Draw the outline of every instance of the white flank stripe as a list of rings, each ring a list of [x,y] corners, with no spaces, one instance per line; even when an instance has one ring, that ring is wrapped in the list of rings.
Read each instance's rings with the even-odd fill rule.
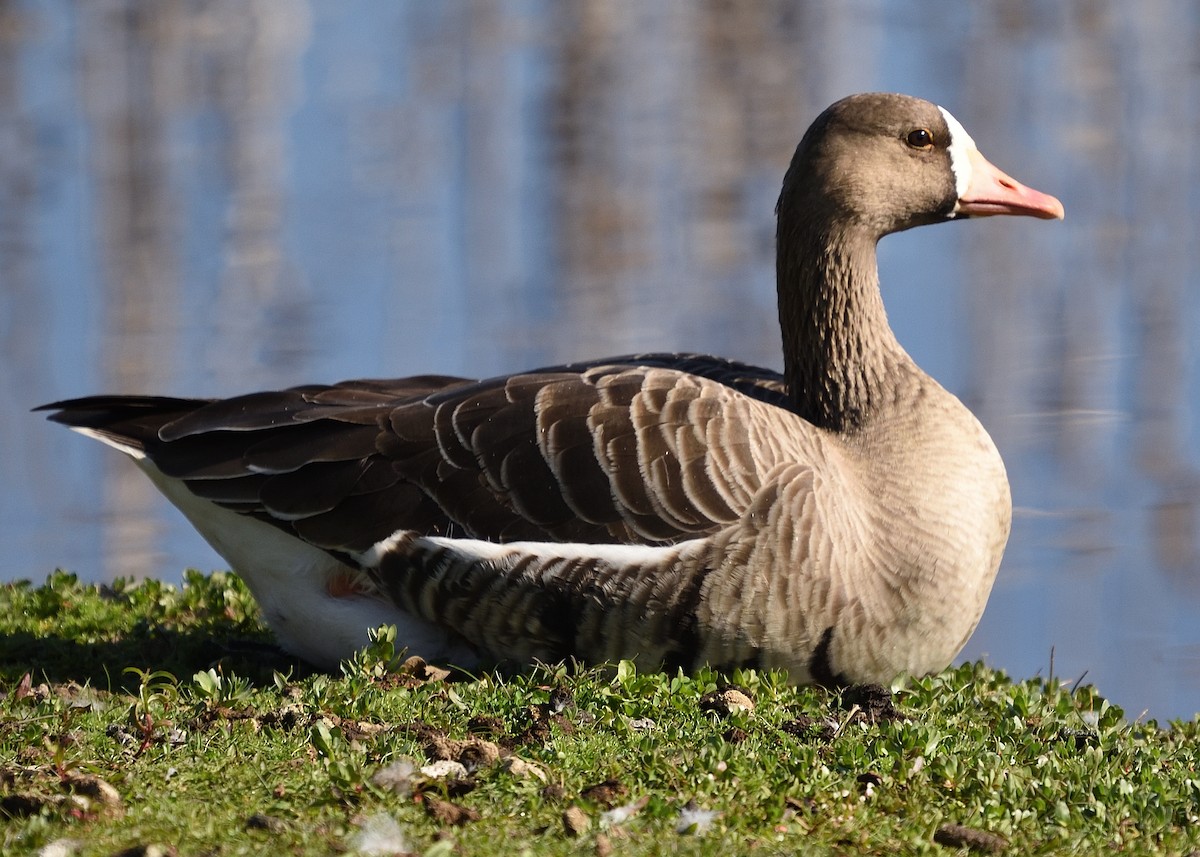
[[[641,566],[670,563],[690,545],[700,543],[699,539],[667,546],[624,545],[576,543],[530,542],[494,543],[486,540],[429,536],[415,539],[410,550],[443,549],[451,552],[466,560],[501,563],[528,556],[540,559],[594,560],[616,566]],[[412,535],[411,531],[401,530],[356,557],[363,566],[377,567],[383,556],[393,550],[403,539]]]

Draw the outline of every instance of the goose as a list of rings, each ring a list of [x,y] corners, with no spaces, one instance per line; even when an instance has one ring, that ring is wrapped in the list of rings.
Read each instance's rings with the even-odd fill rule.
[[[1012,506],[1005,468],[993,441],[966,406],[913,363],[888,324],[879,286],[875,245],[882,236],[921,225],[995,214],[1063,218],[1059,200],[1023,185],[990,164],[948,110],[908,95],[870,93],[845,97],[821,113],[802,138],[786,173],[777,207],[777,289],[783,348],[783,373],[701,354],[648,353],[566,364],[484,380],[432,375],[302,386],[217,400],[150,396],[92,396],[43,405],[53,420],[126,453],[246,582],[283,650],[328,670],[366,643],[369,629],[390,623],[408,652],[469,669],[493,665],[631,659],[649,669],[784,669],[793,683],[881,683],[942,670],[958,655],[981,617],[1008,538]]]

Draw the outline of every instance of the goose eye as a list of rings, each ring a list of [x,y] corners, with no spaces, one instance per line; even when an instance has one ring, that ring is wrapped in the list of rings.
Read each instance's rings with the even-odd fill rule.
[[[909,146],[916,149],[930,149],[934,144],[934,140],[932,132],[927,129],[922,128],[911,131],[906,137],[906,141]]]

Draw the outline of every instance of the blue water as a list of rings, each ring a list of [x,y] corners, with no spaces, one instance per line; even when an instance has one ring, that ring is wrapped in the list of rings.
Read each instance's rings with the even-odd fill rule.
[[[1048,673],[1091,681],[1134,714],[1191,718],[1200,708],[1199,386],[1200,174],[1200,7],[1190,2],[819,4],[556,3],[272,2],[29,2],[7,3],[0,12],[0,430],[0,577],[40,579],[59,566],[92,580],[149,575],[177,580],[183,568],[224,565],[123,458],[27,413],[37,403],[100,391],[219,395],[310,381],[432,372],[487,375],[558,361],[640,350],[695,349],[778,366],[772,259],[774,197],[794,144],[817,111],[847,92],[880,89],[923,95],[951,109],[996,164],[1066,203],[1065,223],[989,220],[913,231],[880,245],[885,297],[896,332],[916,360],[976,411],[1005,455],[1017,508],[1012,538],[990,606],[966,652],[1022,676]]]

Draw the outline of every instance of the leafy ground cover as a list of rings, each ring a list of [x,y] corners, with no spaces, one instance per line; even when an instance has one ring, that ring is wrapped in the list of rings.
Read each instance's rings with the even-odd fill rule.
[[[692,676],[639,672],[626,662],[598,670],[548,665],[519,675],[455,675],[402,656],[386,628],[336,676],[311,672],[273,649],[248,592],[234,575],[189,573],[181,589],[156,581],[95,587],[60,571],[38,587],[25,581],[0,587],[0,854],[170,854],[723,854],[1190,854],[1200,846],[1197,723],[1132,722],[1089,687],[1067,688],[1040,679],[1016,682],[980,664],[966,665],[895,689],[857,688],[842,692],[790,687],[780,674],[703,672]]]

